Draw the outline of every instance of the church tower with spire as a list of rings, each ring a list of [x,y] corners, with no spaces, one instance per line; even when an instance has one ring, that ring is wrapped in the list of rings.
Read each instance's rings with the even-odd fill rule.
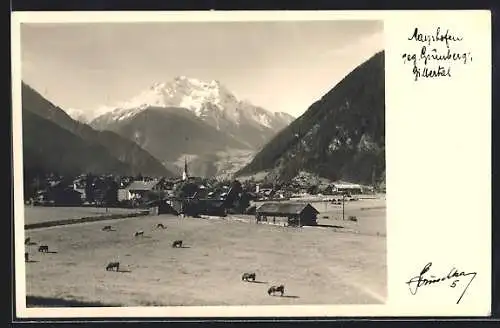
[[[182,180],[185,181],[187,180],[189,176],[188,175],[188,171],[187,158],[185,158],[184,170],[182,176]]]

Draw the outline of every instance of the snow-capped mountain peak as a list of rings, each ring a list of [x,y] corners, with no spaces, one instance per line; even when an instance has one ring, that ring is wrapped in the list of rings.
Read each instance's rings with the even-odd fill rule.
[[[140,111],[149,107],[180,107],[189,109],[198,117],[205,116],[207,112],[215,110],[223,111],[238,102],[235,96],[222,86],[220,82],[216,80],[212,80],[207,82],[184,76],[178,76],[170,82],[157,82],[127,101],[118,104],[112,109],[102,113],[102,108],[98,112],[105,114],[111,114],[117,120],[132,116]]]
[[[113,108],[105,107],[100,108],[94,120],[97,126],[101,126],[107,122],[120,121],[131,118],[148,108],[154,107],[158,108],[175,107],[186,108],[199,118],[214,126],[218,129],[226,128],[227,124],[249,124],[272,129],[276,127],[276,120],[279,126],[290,123],[292,119],[278,115],[252,104],[246,100],[242,102],[218,80],[203,81],[198,79],[185,76],[178,76],[169,82],[158,82],[153,84],[147,89],[139,93],[127,101],[117,104]]]

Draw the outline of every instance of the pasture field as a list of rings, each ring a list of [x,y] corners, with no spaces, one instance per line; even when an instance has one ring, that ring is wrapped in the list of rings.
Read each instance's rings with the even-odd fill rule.
[[[351,229],[359,233],[367,235],[375,235],[386,236],[386,200],[382,199],[366,199],[357,201],[347,202],[344,205],[344,220],[342,220],[342,205],[327,204],[325,209],[325,204],[321,203],[314,204],[320,213],[318,216],[318,223],[323,224],[329,224],[340,225],[347,229]],[[349,216],[355,216],[358,221],[354,222],[348,220]],[[323,218],[327,215],[328,219]]]
[[[94,207],[62,207],[28,206],[24,205],[24,224],[30,224],[51,221],[55,221],[63,219],[71,219],[85,217],[97,216],[111,214],[120,214],[138,212],[138,209],[116,208],[108,208],[106,212],[106,208]]]
[[[199,219],[160,215],[27,230],[25,235],[39,244],[49,245],[50,253],[37,253],[37,245],[25,246],[31,258],[26,264],[26,295],[36,298],[46,298],[95,303],[122,306],[237,305],[350,304],[363,304],[384,303],[386,295],[386,238],[382,235],[345,232],[323,227],[290,228],[271,225],[246,223],[228,218]],[[285,297],[269,296],[266,289],[275,284],[285,284]],[[357,223],[359,227],[378,224],[377,213],[371,218],[367,215]],[[242,282],[242,272],[256,272],[256,282]],[[104,270],[110,261],[120,261],[120,272]],[[182,239],[185,248],[171,248],[172,241]],[[115,231],[101,232],[103,225],[112,225]],[[132,236],[138,230],[144,230],[144,237]],[[164,224],[168,229],[154,229],[158,223]]]

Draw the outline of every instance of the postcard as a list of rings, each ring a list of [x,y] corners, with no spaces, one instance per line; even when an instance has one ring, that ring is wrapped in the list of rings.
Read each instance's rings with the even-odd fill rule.
[[[15,303],[17,318],[160,318],[424,316],[487,316],[491,308],[491,12],[487,11],[195,11],[191,12],[13,12],[12,17],[12,49],[15,264]]]

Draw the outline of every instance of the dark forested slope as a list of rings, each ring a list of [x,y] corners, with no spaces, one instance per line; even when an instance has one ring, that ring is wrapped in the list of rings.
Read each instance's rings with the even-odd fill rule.
[[[333,180],[342,180],[370,184],[380,184],[385,176],[385,94],[384,71],[384,52],[381,51],[357,67],[318,101],[311,105],[305,113],[277,135],[258,153],[251,163],[241,170],[237,175],[245,175],[263,171],[270,171],[275,180],[285,181],[293,177],[302,169]]]

